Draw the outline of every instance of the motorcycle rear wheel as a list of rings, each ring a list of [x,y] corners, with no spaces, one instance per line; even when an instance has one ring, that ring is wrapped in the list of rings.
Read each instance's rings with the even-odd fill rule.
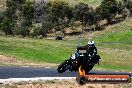
[[[92,69],[94,65],[88,65],[85,69],[86,74],[88,74],[91,69],[92,71]]]
[[[77,73],[76,78],[77,83],[81,85],[84,85],[86,82],[86,78],[85,77],[80,75],[78,71]]]

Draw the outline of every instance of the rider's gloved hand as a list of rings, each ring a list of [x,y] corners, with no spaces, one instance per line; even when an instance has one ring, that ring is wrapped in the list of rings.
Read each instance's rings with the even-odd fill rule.
[[[89,54],[88,56],[91,58],[92,56]]]
[[[88,54],[90,60],[91,58],[92,60],[93,56],[89,54],[89,56]]]
[[[79,53],[79,51],[80,50],[76,49],[76,53]]]
[[[79,57],[80,56],[79,51],[77,48],[75,53],[76,57]]]

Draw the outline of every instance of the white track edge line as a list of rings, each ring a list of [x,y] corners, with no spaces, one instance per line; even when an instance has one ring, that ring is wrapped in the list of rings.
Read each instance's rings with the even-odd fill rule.
[[[76,77],[37,77],[35,78],[14,78],[4,79],[0,79],[0,83],[8,84],[9,83],[15,83],[22,82],[35,81],[46,81],[59,80],[67,80],[76,79]]]

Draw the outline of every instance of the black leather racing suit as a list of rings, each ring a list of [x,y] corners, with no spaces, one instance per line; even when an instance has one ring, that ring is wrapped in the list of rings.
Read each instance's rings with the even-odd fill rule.
[[[86,52],[85,59],[84,60],[80,60],[82,64],[82,66],[83,66],[86,72],[89,72],[93,68],[94,65],[89,65],[89,63],[91,63],[91,62],[95,62],[95,59],[96,59],[96,54],[97,54],[97,48],[95,47],[95,45],[85,45],[85,46],[78,47],[77,50],[86,50],[87,52]],[[90,68],[89,67],[90,67]],[[89,68],[89,69],[88,68]]]
[[[85,55],[85,59],[79,61],[83,62],[81,63],[87,66],[89,63],[89,62],[93,61],[93,63],[95,58],[94,57],[96,56],[97,52],[97,47],[96,49],[95,45],[87,45],[79,47],[78,46],[77,50],[86,50],[87,51]],[[84,67],[85,67],[85,66],[84,65]]]
[[[87,51],[87,55],[91,58],[95,56],[97,53],[97,47],[96,49],[95,45],[87,45],[79,47],[78,46],[77,50],[86,50]]]

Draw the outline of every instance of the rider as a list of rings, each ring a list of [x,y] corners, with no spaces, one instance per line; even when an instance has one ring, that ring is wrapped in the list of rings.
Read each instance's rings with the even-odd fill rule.
[[[94,44],[94,41],[88,41],[88,44],[87,45],[78,47],[77,50],[86,50],[87,52],[88,57],[89,55],[89,59],[93,59],[91,58],[94,57],[97,53],[97,49]]]
[[[86,54],[84,56],[85,59],[79,58],[81,59],[79,59],[83,67],[83,68],[87,74],[91,69],[92,69],[94,65],[94,60],[96,63],[97,58],[101,59],[100,58],[98,54],[97,56],[97,49],[94,44],[94,41],[88,41],[88,44],[84,46],[77,47],[77,52],[80,50],[86,50]],[[98,64],[99,64],[99,63],[98,62]],[[89,69],[88,70],[88,68],[89,68]]]

